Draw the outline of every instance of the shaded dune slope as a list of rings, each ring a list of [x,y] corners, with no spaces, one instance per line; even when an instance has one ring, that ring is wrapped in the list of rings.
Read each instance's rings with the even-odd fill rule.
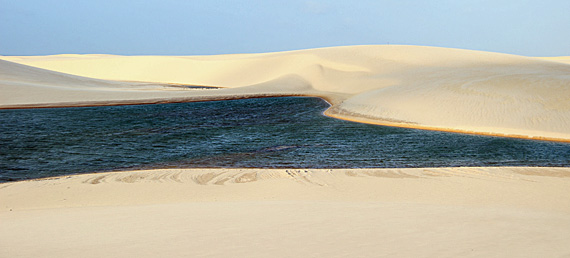
[[[124,56],[102,55],[68,55],[29,57],[1,57],[5,60],[73,75],[107,80],[218,86],[226,89],[206,92],[197,90],[185,91],[168,87],[169,91],[155,88],[152,94],[139,89],[132,89],[130,94],[122,94],[130,99],[155,98],[184,98],[188,101],[201,98],[297,95],[316,96],[327,99],[333,105],[325,114],[338,118],[378,124],[458,132],[565,141],[570,141],[570,64],[540,59],[486,52],[417,46],[351,46],[272,53],[207,56]],[[19,95],[21,103],[41,103],[37,99],[29,100],[26,94],[14,89],[8,94]],[[6,92],[6,74],[2,71],[0,78],[3,93]],[[79,96],[66,100],[78,102],[90,99]],[[108,85],[101,92],[109,93],[114,86]],[[8,103],[2,99],[1,104],[20,104],[13,101]],[[11,77],[8,84],[19,80]],[[29,76],[22,74],[22,81]],[[44,102],[49,102],[50,98],[44,98]]]

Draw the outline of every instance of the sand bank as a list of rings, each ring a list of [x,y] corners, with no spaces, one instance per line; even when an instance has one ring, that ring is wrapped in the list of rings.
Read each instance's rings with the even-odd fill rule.
[[[335,170],[313,169],[180,169],[91,174],[0,184],[0,257],[100,257],[105,256],[154,257],[158,256],[269,257],[336,257],[357,256],[361,257],[396,256],[430,257],[455,256],[490,257],[556,257],[570,254],[568,239],[570,228],[570,168],[427,168],[423,169],[343,169]]]
[[[1,108],[16,107],[94,105],[129,103],[153,103],[270,96],[315,96],[325,98],[334,106],[326,113],[337,118],[370,123],[437,130],[563,141],[570,141],[570,65],[564,62],[565,58],[534,58],[477,51],[415,46],[350,46],[272,53],[208,56],[124,56],[102,55],[67,55],[20,57],[0,57],[11,62],[0,62]],[[217,90],[182,89],[165,83],[224,87]]]

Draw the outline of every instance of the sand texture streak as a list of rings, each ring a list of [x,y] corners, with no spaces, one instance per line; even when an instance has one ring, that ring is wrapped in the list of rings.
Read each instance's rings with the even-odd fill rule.
[[[570,234],[570,168],[427,168],[423,169],[208,169],[179,169],[90,174],[0,184],[0,257],[292,257],[564,257],[570,255],[568,241]]]
[[[125,56],[103,55],[58,55],[54,56],[0,57],[6,61],[0,62],[0,106],[4,108],[23,107],[58,106],[175,102],[250,97],[301,95],[325,98],[333,105],[325,114],[338,118],[377,124],[448,131],[563,141],[570,141],[570,66],[565,58],[533,58],[486,52],[418,46],[348,46],[273,53],[208,56]],[[187,85],[216,86],[224,89],[192,89]]]

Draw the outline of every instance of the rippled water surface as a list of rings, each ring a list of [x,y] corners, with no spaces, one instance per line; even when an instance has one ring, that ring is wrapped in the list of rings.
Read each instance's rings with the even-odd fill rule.
[[[324,101],[314,98],[266,98],[210,102],[128,106],[12,110],[0,110],[0,181],[7,181],[79,173],[127,169],[170,167],[183,167],[344,168],[389,167],[480,166],[570,166],[570,144],[480,136],[387,127],[355,123],[326,117],[321,114],[328,106]]]

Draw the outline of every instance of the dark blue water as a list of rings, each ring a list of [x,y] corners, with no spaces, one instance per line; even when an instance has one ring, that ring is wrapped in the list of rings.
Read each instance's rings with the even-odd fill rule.
[[[325,168],[415,167],[459,166],[570,166],[570,144],[458,134],[387,127],[356,123],[329,118],[321,114],[329,105],[317,98],[267,98],[209,102],[151,105],[14,110],[0,110],[0,182],[78,173],[128,169],[171,167],[204,167]]]

